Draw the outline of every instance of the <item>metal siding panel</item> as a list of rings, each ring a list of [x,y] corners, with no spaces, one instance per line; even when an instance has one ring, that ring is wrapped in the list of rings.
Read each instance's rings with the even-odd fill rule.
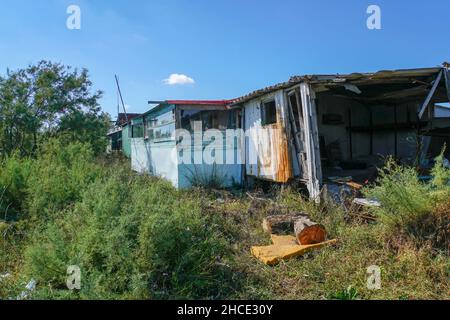
[[[242,185],[242,175],[243,165],[241,164],[242,152],[242,142],[238,139],[237,143],[233,144],[228,141],[224,141],[223,146],[223,159],[219,162],[223,163],[209,164],[204,163],[196,164],[187,164],[181,163],[181,159],[178,160],[178,170],[179,180],[178,187],[182,189],[191,187],[192,175],[199,175],[205,179],[210,176],[215,169],[217,175],[221,178],[224,187],[231,187],[235,185]],[[208,143],[204,141],[204,145],[193,145],[191,153],[191,161],[194,162],[194,159],[202,159],[203,157],[204,148]],[[227,164],[226,161],[226,152],[232,152],[236,161],[235,163]]]
[[[161,177],[171,182],[174,187],[178,187],[178,167],[177,150],[176,146],[175,141],[168,141],[170,142],[152,143],[146,142],[147,152],[149,159],[149,172],[153,175]]]
[[[133,170],[140,173],[148,173],[149,166],[148,165],[148,158],[147,149],[143,138],[135,138],[131,139],[131,164],[132,170]]]
[[[122,150],[123,154],[129,158],[131,157],[131,139],[129,135],[130,134],[129,130],[130,126],[124,126],[122,130]]]
[[[320,192],[321,172],[320,154],[319,150],[318,141],[317,118],[315,110],[315,106],[313,94],[310,84],[306,83],[302,83],[300,86],[304,119],[304,126],[306,134],[305,137],[305,144],[307,157],[308,179],[307,186],[311,198],[315,199],[319,199]]]
[[[286,117],[284,95],[283,90],[278,91],[250,101],[244,104],[245,112],[245,128],[247,132],[246,155],[246,170],[248,175],[277,182],[286,182],[293,176],[290,152],[286,135],[286,127],[285,129]],[[260,102],[270,99],[275,99],[277,108],[277,123],[265,126],[261,125],[261,117]]]

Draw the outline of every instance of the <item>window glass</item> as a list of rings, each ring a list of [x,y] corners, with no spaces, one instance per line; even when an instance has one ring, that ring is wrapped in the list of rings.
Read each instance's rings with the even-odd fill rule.
[[[182,128],[192,132],[194,127],[194,122],[201,121],[203,130],[214,129],[223,130],[230,129],[234,129],[238,127],[240,123],[238,118],[239,112],[238,110],[210,110],[206,111],[192,110],[181,110],[181,126]]]
[[[170,140],[174,139],[175,124],[174,111],[168,112],[153,118],[147,119],[147,138],[151,141],[158,142]]]
[[[132,125],[132,137],[135,138],[142,138],[144,134],[144,129],[143,124],[134,124],[136,125]]]
[[[164,141],[173,140],[174,137],[173,134],[175,130],[175,124],[173,121],[173,123],[152,128],[149,128],[148,132],[148,136],[149,140],[154,141]]]
[[[276,105],[275,100],[271,100],[271,101],[264,102],[262,105],[261,111],[262,125],[267,125],[276,123],[277,121]]]

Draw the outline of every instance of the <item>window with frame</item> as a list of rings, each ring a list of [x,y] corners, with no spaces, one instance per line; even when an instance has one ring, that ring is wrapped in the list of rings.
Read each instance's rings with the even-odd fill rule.
[[[162,114],[154,118],[147,119],[146,125],[147,129],[146,136],[150,141],[154,142],[158,142],[169,141],[174,140],[175,125],[175,121],[174,110]]]
[[[263,102],[261,106],[261,121],[262,125],[266,125],[275,124],[277,121],[277,115],[276,104],[275,100],[271,100],[269,101]]]
[[[131,127],[131,137],[134,138],[143,138],[144,136],[144,127],[143,122],[140,118],[139,120],[133,120]]]
[[[220,130],[235,129],[239,127],[240,125],[239,110],[181,110],[181,128],[185,129],[193,133],[193,128],[194,122],[202,122],[202,130],[215,129]]]

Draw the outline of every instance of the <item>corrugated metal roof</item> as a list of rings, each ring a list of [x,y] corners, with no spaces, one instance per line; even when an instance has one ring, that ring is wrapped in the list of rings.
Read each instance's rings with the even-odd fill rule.
[[[403,78],[407,80],[413,77],[430,77],[436,75],[443,68],[439,67],[434,68],[423,68],[411,69],[389,70],[383,70],[372,73],[357,73],[345,74],[323,75],[325,74],[296,76],[291,77],[288,81],[280,83],[257,90],[231,101],[233,105],[240,104],[278,90],[288,88],[305,81],[315,84],[334,84],[338,85],[344,83],[370,84],[378,81],[394,79],[401,79]]]

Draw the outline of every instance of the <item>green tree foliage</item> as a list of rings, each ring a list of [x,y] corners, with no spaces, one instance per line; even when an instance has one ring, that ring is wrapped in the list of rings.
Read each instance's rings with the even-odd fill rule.
[[[95,151],[101,151],[106,145],[106,135],[108,127],[108,116],[100,110],[98,101],[102,94],[99,90],[92,93],[92,85],[86,69],[80,71],[72,69],[61,64],[46,61],[42,61],[25,69],[14,71],[8,70],[5,77],[0,77],[0,156],[5,156],[17,151],[22,155],[34,155],[39,142],[50,136],[62,135],[69,141],[79,141],[88,142],[95,146]]]

